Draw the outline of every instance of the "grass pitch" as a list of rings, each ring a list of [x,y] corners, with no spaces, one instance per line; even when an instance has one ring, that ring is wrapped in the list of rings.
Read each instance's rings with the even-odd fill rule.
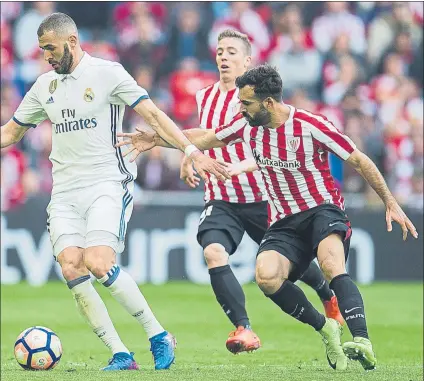
[[[211,288],[187,283],[172,283],[162,286],[143,285],[142,290],[162,325],[177,336],[176,364],[168,371],[155,372],[147,338],[142,329],[101,286],[95,285],[105,301],[117,329],[128,348],[136,353],[135,357],[142,370],[138,372],[105,373],[97,370],[108,362],[110,355],[79,315],[67,287],[57,281],[38,288],[32,288],[25,284],[13,286],[1,286],[1,379],[9,381],[52,380],[56,381],[93,380],[177,380],[226,381],[253,380],[352,381],[356,380],[413,381],[423,380],[423,284],[377,284],[361,288],[365,302],[369,330],[378,359],[378,368],[372,372],[365,372],[358,363],[350,363],[348,371],[336,374],[327,363],[323,345],[318,334],[312,329],[285,315],[252,284],[244,287],[246,293],[248,310],[255,332],[260,336],[263,347],[253,354],[232,355],[225,349],[225,340],[232,327],[215,300]],[[21,369],[13,357],[13,345],[17,335],[24,329],[34,325],[42,325],[53,329],[61,339],[64,351],[61,362],[54,370],[46,372],[29,372]],[[302,285],[310,300],[322,310],[318,297],[312,290]],[[343,341],[350,339],[349,331],[345,329]]]

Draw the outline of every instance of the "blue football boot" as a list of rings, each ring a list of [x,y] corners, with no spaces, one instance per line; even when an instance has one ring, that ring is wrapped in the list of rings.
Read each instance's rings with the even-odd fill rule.
[[[150,351],[151,351],[153,356],[156,370],[169,369],[171,365],[175,359],[175,355],[174,350],[176,346],[176,340],[174,336],[166,331],[156,335],[149,339],[151,343]]]
[[[133,370],[138,370],[139,368],[133,357],[135,353],[131,352],[130,354],[123,352],[119,352],[114,354],[112,359],[109,360],[108,366],[105,367],[100,370],[108,371],[112,371]]]

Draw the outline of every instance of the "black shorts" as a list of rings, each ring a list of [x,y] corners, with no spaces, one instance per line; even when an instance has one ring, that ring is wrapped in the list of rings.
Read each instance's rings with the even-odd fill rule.
[[[323,204],[309,210],[291,215],[275,223],[267,230],[258,250],[258,255],[264,251],[273,250],[278,252],[283,255],[296,266],[288,278],[292,281],[296,281],[307,269],[310,263],[316,256],[319,243],[328,236],[333,233],[339,233],[343,240],[346,260],[347,260],[350,245],[351,227],[350,222],[345,212],[336,206],[331,204]]]
[[[224,246],[226,250],[230,255],[234,253],[239,245],[245,232],[259,245],[267,229],[267,221],[268,217],[267,210],[267,202],[245,203],[246,204],[231,203],[219,200],[214,200],[207,203],[200,217],[197,239],[199,243],[204,249],[209,245],[213,243],[218,243]]]

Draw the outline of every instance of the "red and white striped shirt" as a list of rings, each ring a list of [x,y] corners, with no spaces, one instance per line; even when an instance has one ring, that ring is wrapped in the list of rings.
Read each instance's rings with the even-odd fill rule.
[[[268,222],[269,226],[289,215],[301,212],[325,203],[333,204],[344,210],[344,200],[335,185],[333,178],[330,173],[328,158],[329,151],[346,160],[355,149],[355,144],[322,115],[289,106],[291,110],[289,119],[277,129],[269,129],[262,127],[251,127],[240,113],[231,123],[216,130],[216,138],[231,145],[242,140],[250,145],[257,164],[261,171],[269,198],[268,209]]]
[[[260,171],[255,171],[251,173],[244,173],[233,177],[225,182],[219,181],[208,173],[209,182],[205,187],[205,202],[213,200],[220,200],[235,203],[247,203],[267,201],[267,195]],[[239,111],[238,88],[225,92],[219,90],[219,82],[216,83],[198,91],[196,95],[201,128],[210,129],[215,129],[229,123]],[[252,157],[252,153],[249,147],[243,142],[239,142],[231,146],[207,150],[205,152],[209,157],[231,163],[236,163]]]

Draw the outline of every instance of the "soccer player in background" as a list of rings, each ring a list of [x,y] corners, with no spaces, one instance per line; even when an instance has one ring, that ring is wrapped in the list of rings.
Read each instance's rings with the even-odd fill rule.
[[[230,256],[235,252],[241,241],[245,232],[259,245],[267,229],[267,195],[260,171],[246,174],[242,173],[225,182],[209,175],[209,181],[205,186],[205,205],[199,224],[197,239],[203,249],[209,272],[212,287],[218,302],[236,329],[230,333],[226,343],[227,348],[233,353],[253,350],[260,347],[260,341],[257,335],[252,331],[245,304],[245,295],[228,262]],[[196,97],[201,129],[215,129],[231,121],[239,111],[238,89],[235,84],[236,78],[244,73],[251,64],[251,45],[247,36],[235,30],[225,30],[219,34],[216,50],[216,61],[220,77],[219,81],[197,92]],[[323,303],[327,316],[336,319],[343,325],[343,320],[338,307],[337,300],[316,263],[313,262],[300,279],[315,289]],[[205,154],[226,163],[236,164],[248,158],[253,159],[250,148],[242,141],[231,146],[206,150]],[[181,165],[181,177],[190,187],[195,188],[199,183],[199,178],[195,176],[191,161],[185,158]]]
[[[130,275],[116,264],[116,253],[123,252],[126,227],[133,209],[133,183],[136,172],[136,165],[125,160],[119,148],[113,148],[117,140],[116,134],[121,131],[125,106],[128,105],[144,118],[149,125],[168,141],[186,153],[204,177],[207,170],[224,180],[226,173],[219,164],[201,153],[182,133],[179,129],[150,99],[146,91],[140,87],[120,64],[92,57],[82,50],[79,42],[77,26],[70,17],[62,13],[53,13],[41,23],[38,30],[39,45],[44,52],[44,59],[49,62],[54,70],[40,76],[24,98],[11,120],[1,127],[1,148],[19,142],[29,129],[48,119],[52,122],[52,151],[50,159],[53,165],[53,187],[51,200],[48,206],[48,228],[55,258],[61,266],[63,275],[80,311],[96,334],[113,353],[113,358],[103,370],[139,369],[132,355],[121,340],[113,325],[105,305],[90,281],[90,272],[109,290],[111,294],[143,327],[150,341],[156,369],[168,369],[174,360],[175,338],[164,329],[155,317],[140,290]]]
[[[344,371],[347,367],[347,358],[359,361],[365,370],[375,369],[377,361],[368,334],[363,300],[359,290],[345,270],[352,230],[344,208],[344,200],[335,185],[329,169],[328,152],[333,152],[355,168],[377,193],[385,205],[387,230],[392,231],[392,221],[400,223],[405,241],[409,230],[414,238],[418,237],[416,229],[392,195],[376,165],[363,153],[357,149],[352,141],[323,116],[282,103],[283,88],[281,78],[275,69],[267,65],[261,65],[245,73],[236,79],[242,111],[227,125],[214,130],[194,129],[184,132],[189,139],[201,149],[217,148],[243,141],[250,146],[255,160],[263,176],[268,196],[268,215],[269,227],[259,247],[256,268],[256,282],[263,292],[285,312],[300,321],[309,325],[321,334],[326,347],[327,359],[332,368]],[[343,317],[354,339],[341,345],[341,334],[339,323],[332,319],[327,319],[314,308],[302,291],[294,283],[308,267],[315,256],[338,300]],[[139,151],[145,151],[157,145],[171,147],[157,135],[142,131],[128,135],[131,139],[127,141]]]

